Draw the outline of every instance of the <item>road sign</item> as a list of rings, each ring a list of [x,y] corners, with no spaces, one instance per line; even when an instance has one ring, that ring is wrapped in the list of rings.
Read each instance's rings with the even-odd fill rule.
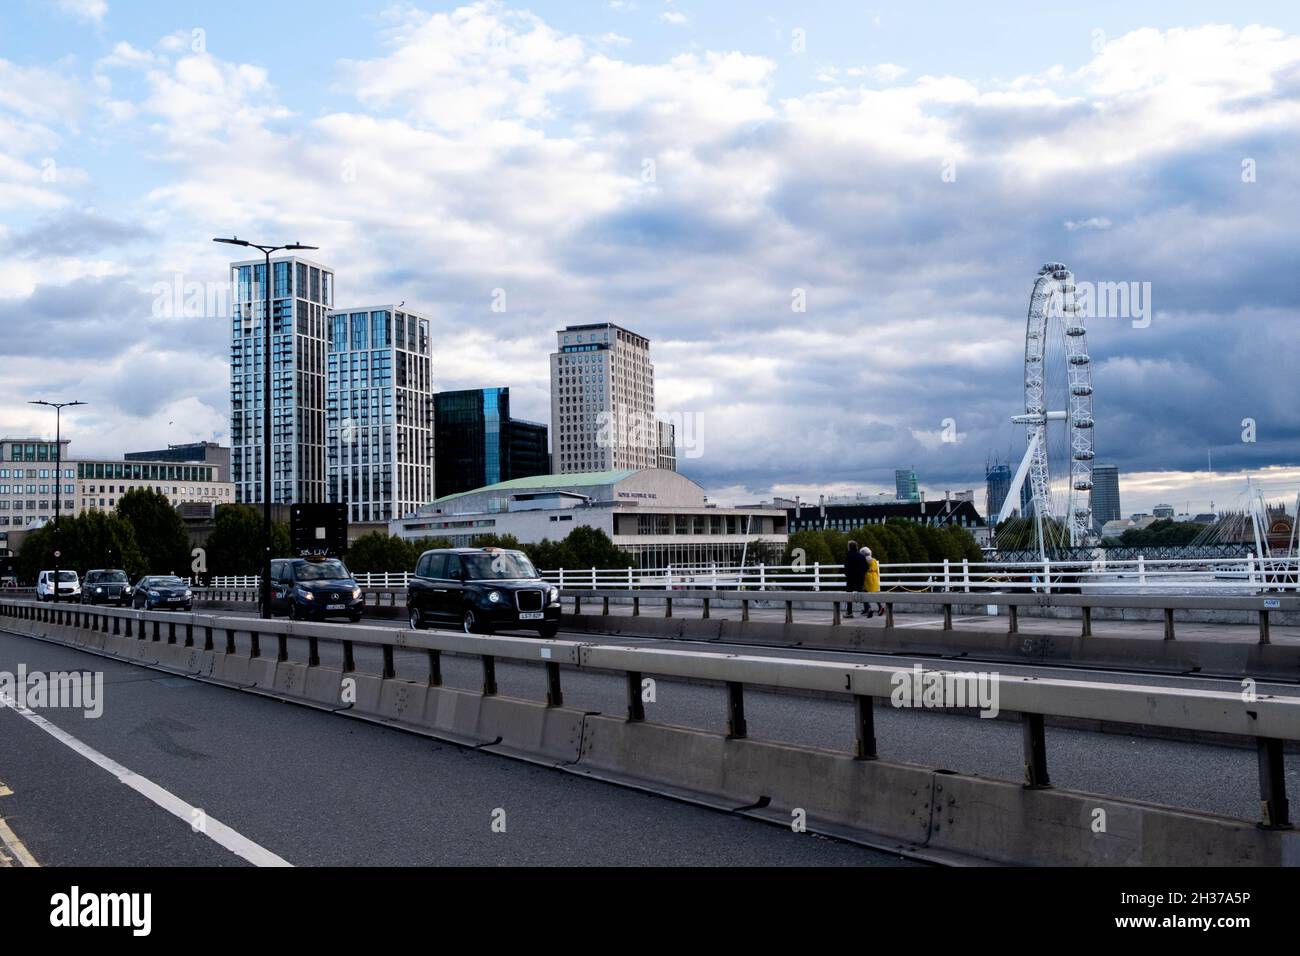
[[[348,527],[347,507],[346,503],[327,503],[323,504],[296,504],[291,507],[291,543],[294,553],[300,556],[337,556],[346,552]]]

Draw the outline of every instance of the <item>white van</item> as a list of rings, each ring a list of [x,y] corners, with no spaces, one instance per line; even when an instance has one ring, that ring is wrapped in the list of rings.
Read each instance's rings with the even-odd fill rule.
[[[58,595],[60,599],[79,600],[81,595],[81,587],[79,578],[76,572],[71,570],[59,570],[58,575]],[[45,601],[52,600],[54,596],[53,584],[55,571],[50,570],[40,572],[36,587],[36,596],[38,601]]]

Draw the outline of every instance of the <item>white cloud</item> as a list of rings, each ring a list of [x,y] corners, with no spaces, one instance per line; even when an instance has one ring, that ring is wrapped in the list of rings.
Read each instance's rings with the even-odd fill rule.
[[[98,23],[102,21],[108,12],[108,5],[106,0],[57,0],[58,7],[65,12],[81,19]]]

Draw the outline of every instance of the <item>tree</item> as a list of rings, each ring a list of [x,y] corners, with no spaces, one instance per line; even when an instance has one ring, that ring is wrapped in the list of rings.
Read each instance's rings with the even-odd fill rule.
[[[801,551],[804,564],[809,567],[816,563],[829,564],[839,563],[843,555],[833,555],[824,535],[819,530],[805,530],[792,533],[788,539],[783,563],[792,566]]]
[[[628,553],[615,545],[612,540],[603,530],[586,526],[577,526],[564,538],[564,544],[574,560],[572,567],[585,568],[625,568],[634,566],[634,562]]]
[[[263,517],[255,507],[243,503],[218,506],[213,529],[205,545],[208,572],[213,575],[261,575],[263,567],[262,538]],[[291,541],[288,529],[283,523],[272,522],[272,557],[279,557],[290,554]]]
[[[112,568],[125,570],[133,580],[146,572],[145,560],[137,544],[132,527],[118,515],[97,511],[89,511],[79,516],[60,519],[57,536],[52,522],[26,536],[18,556],[17,569],[22,580],[35,580],[40,571],[53,569],[53,552],[59,549],[61,556],[58,563],[61,569],[74,570],[83,577],[88,570]]]
[[[349,545],[346,564],[353,573],[381,573],[407,571],[413,570],[421,551],[416,551],[413,542],[379,531],[373,531],[359,537]]]
[[[188,532],[178,512],[165,495],[151,488],[137,488],[129,491],[118,500],[116,513],[131,526],[143,556],[147,573],[167,573],[185,576],[190,575],[191,553]]]

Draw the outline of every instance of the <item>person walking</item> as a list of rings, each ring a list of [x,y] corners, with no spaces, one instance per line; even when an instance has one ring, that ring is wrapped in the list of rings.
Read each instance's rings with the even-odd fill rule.
[[[879,563],[875,560],[869,547],[862,547],[861,552],[864,564],[864,590],[869,593],[880,593],[880,580]],[[872,617],[873,611],[868,603],[864,602],[863,611],[868,618]],[[878,603],[876,613],[884,614],[884,603]]]
[[[850,540],[847,545],[847,551],[844,562],[846,590],[853,593],[862,591],[867,570],[867,564],[866,560],[860,551],[857,542]],[[854,617],[852,598],[847,603],[847,611],[845,617]]]

